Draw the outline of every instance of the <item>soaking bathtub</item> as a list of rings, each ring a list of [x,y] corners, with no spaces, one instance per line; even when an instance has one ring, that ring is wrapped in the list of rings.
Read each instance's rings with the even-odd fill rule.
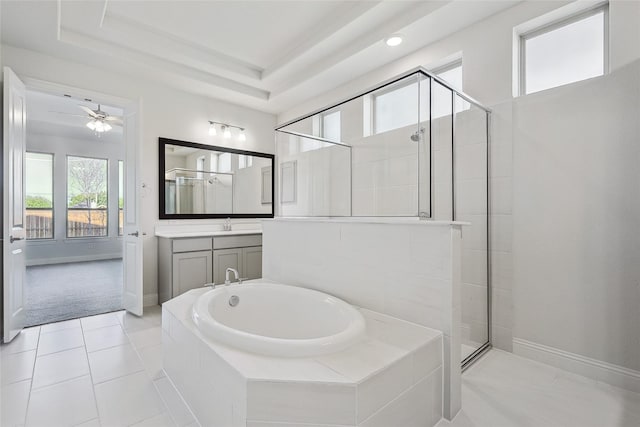
[[[198,297],[193,306],[192,317],[197,328],[207,337],[231,347],[258,354],[283,357],[309,357],[338,352],[352,346],[366,336],[365,320],[360,312],[349,304],[337,298],[315,290],[280,284],[253,282],[240,285],[236,284],[217,288],[207,292]]]

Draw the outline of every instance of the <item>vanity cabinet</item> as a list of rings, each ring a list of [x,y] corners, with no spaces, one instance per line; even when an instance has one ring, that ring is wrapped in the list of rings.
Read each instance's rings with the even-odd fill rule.
[[[226,268],[235,268],[239,273],[241,278],[254,279],[262,277],[262,234],[243,234],[241,235],[231,235],[196,237],[166,237],[158,236],[158,292],[159,302],[162,303],[189,290],[202,287],[206,283],[224,283],[225,279]]]

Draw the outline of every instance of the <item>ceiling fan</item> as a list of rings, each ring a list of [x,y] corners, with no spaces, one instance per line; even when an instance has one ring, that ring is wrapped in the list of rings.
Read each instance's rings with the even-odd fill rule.
[[[86,124],[86,126],[97,134],[99,134],[110,131],[112,129],[112,125],[122,126],[122,116],[111,115],[101,109],[101,105],[97,104],[97,109],[93,110],[86,106],[82,105],[77,106],[87,113],[87,115],[82,115],[59,112],[55,113],[78,117],[88,118],[89,120]]]
[[[112,129],[111,122],[115,125],[122,126],[122,117],[120,116],[109,115],[109,114],[101,110],[100,103],[95,111],[83,105],[78,106],[87,113],[90,119],[86,126],[94,132],[99,133],[107,132]]]

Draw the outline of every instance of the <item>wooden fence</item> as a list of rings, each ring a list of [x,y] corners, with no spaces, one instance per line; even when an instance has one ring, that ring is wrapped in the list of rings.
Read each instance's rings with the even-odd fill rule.
[[[98,237],[107,235],[107,209],[70,209],[68,210],[67,231],[67,238],[82,237]],[[36,209],[26,209],[26,235],[27,239],[48,239],[53,238],[53,232],[54,224],[52,210],[40,208]],[[91,214],[91,222],[89,222],[89,214]]]

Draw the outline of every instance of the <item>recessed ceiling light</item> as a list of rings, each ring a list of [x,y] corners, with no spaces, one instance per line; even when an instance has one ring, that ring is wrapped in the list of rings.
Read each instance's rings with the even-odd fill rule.
[[[403,38],[401,34],[393,34],[385,39],[385,43],[389,46],[392,47],[397,46],[401,44],[403,40]]]

